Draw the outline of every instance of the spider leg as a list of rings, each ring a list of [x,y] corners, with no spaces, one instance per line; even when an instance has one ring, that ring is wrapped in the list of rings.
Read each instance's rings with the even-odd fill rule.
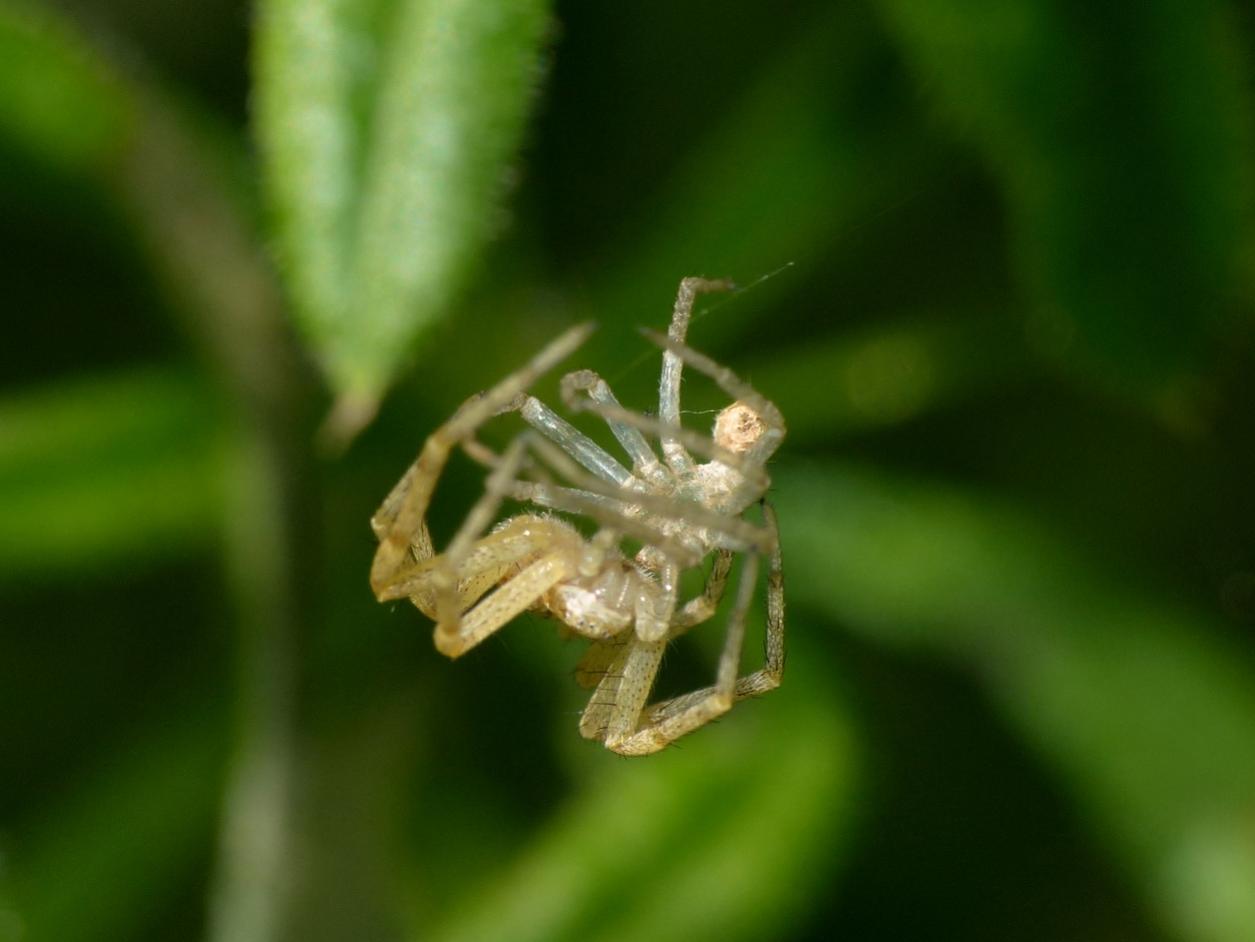
[[[784,437],[786,429],[783,417],[776,405],[765,397],[728,367],[719,364],[707,356],[686,345],[683,339],[641,327],[642,334],[676,358],[711,378],[728,395],[746,404],[756,412],[768,427],[745,456],[747,463],[762,464],[778,446]]]
[[[577,683],[585,689],[593,689],[599,685],[615,664],[626,652],[626,648],[632,637],[632,633],[626,632],[608,638],[594,640],[589,646],[577,665],[574,672]],[[604,722],[601,731],[604,735]]]
[[[533,503],[541,507],[568,512],[589,514],[587,508],[596,506],[602,513],[602,517],[593,517],[599,522],[608,524],[610,520],[630,519],[630,504],[623,500],[608,497],[581,489],[564,487],[546,482],[520,481],[513,485],[510,495],[514,500]]]
[[[785,664],[785,610],[782,555],[780,548],[776,515],[773,507],[769,502],[763,501],[763,512],[769,529],[776,541],[769,558],[767,593],[767,618],[764,645],[765,663],[763,668],[737,681],[735,693],[738,700],[768,692],[779,686],[782,680]]]
[[[716,512],[696,503],[644,492],[631,492],[630,505],[661,520],[683,520],[720,537],[719,544],[731,549],[769,551],[771,544],[767,531],[740,518]],[[537,454],[578,487],[603,497],[620,500],[624,499],[623,493],[584,473],[557,448],[542,440],[537,440],[532,443]],[[684,566],[695,565],[704,553],[679,544],[660,530],[648,527],[656,536],[644,539],[669,553],[678,550],[680,563]],[[639,530],[644,522],[635,518],[623,517],[624,532],[637,537],[628,527]],[[589,509],[590,517],[595,509]]]
[[[527,557],[536,556],[556,545],[573,544],[579,537],[562,523],[533,516],[519,516],[507,521],[502,527],[477,541],[458,566],[456,574],[459,610],[464,611]],[[436,598],[434,586],[438,580],[437,573],[446,561],[434,555],[396,572],[380,589],[379,601],[389,601],[408,597],[419,609],[432,618],[436,618]]]
[[[533,450],[560,474],[570,479],[585,482],[591,490],[559,486],[546,479],[541,481],[517,480],[508,486],[507,497],[552,509],[584,515],[606,527],[618,529],[625,535],[656,546],[677,557],[695,564],[699,561],[699,554],[693,547],[680,544],[641,516],[640,500],[645,499],[652,507],[659,508],[666,499],[648,493],[628,490],[632,500],[623,499],[625,491],[583,474],[563,453],[532,435],[528,440]],[[498,469],[504,459],[471,438],[462,444],[473,460],[491,469]],[[731,538],[738,547],[748,538],[763,537],[742,525]],[[671,514],[683,510],[687,505],[672,500],[665,513]],[[720,516],[718,522],[728,519]]]
[[[658,547],[688,565],[696,565],[701,559],[700,549],[680,543],[639,514],[637,506],[615,498],[580,489],[563,487],[546,483],[517,482],[511,490],[511,496],[516,499],[530,502],[539,506],[584,516],[608,529],[615,530],[621,535]]]
[[[677,739],[729,711],[736,698],[737,677],[745,633],[745,620],[757,579],[757,555],[747,555],[739,581],[736,602],[729,619],[728,630],[713,686],[655,704],[638,716],[629,735],[612,739],[613,725],[605,740],[607,748],[624,755],[644,755],[658,751]]]
[[[580,733],[586,738],[600,740],[613,751],[622,751],[617,746],[631,736],[636,727],[657,675],[666,645],[665,641],[649,642],[643,641],[633,633],[629,633],[621,652],[611,664],[592,696],[580,722]]]
[[[557,449],[532,433],[523,433],[514,439],[487,478],[484,492],[470,511],[441,558],[442,562],[433,575],[433,587],[436,593],[437,635],[455,632],[459,610],[456,588],[458,571],[465,555],[469,552],[474,541],[491,524],[504,500],[518,492],[521,483],[517,477],[529,448]],[[584,554],[583,551],[574,551],[572,555],[578,567]],[[596,447],[590,440],[589,445]]]
[[[579,733],[585,738],[604,742],[613,712],[618,701],[619,691],[624,679],[625,667],[629,655],[639,642],[633,632],[625,632],[617,637],[592,643],[577,668],[576,677],[581,686],[594,689],[579,721]]]
[[[777,521],[773,505],[763,500],[763,511],[769,528],[776,541],[769,558],[767,593],[767,617],[764,644],[764,667],[735,681],[734,702],[766,693],[778,687],[782,681],[786,658],[785,637],[785,610],[782,555],[779,544]],[[679,714],[693,702],[718,688],[709,688],[653,705],[647,711],[648,721],[657,722]]]
[[[469,400],[443,425],[426,440],[418,457],[386,498],[370,523],[380,543],[371,567],[371,584],[376,590],[405,563],[417,536],[423,532],[426,513],[437,482],[453,447],[466,438],[482,423],[503,409],[541,375],[567,356],[586,340],[594,326],[590,324],[582,324],[568,330],[544,348],[526,365],[501,381],[485,393]]]
[[[669,347],[664,350],[663,365],[660,382],[659,417],[668,430],[662,438],[662,450],[668,466],[676,473],[691,471],[694,466],[694,461],[673,431],[680,428],[680,387],[684,359]],[[702,293],[731,290],[735,287],[731,281],[688,277],[681,281],[676,298],[668,336],[681,345],[686,338],[693,307],[697,296]]]
[[[526,396],[518,410],[524,420],[565,451],[586,469],[601,478],[621,488],[641,489],[641,482],[612,456],[534,396]]]
[[[435,646],[445,655],[454,659],[476,645],[528,608],[555,585],[575,574],[575,563],[566,553],[556,552],[540,558],[526,566],[516,575],[506,581],[463,616],[455,619],[451,627],[446,629],[439,623],[434,633]]]
[[[491,525],[502,503],[509,494],[525,456],[528,438],[525,434],[514,439],[486,481],[484,492],[472,507],[442,556],[438,558],[439,564],[433,573],[432,584],[436,597],[436,632],[439,648],[441,635],[449,636],[458,631],[458,623],[460,608],[456,591],[458,571],[477,538]]]
[[[632,460],[634,472],[654,484],[667,485],[671,480],[671,475],[659,460],[641,431],[633,424],[622,421],[623,408],[604,379],[592,370],[580,370],[565,375],[561,382],[562,400],[574,411],[591,411],[606,421],[612,432]],[[577,392],[587,392],[587,401],[581,400]]]
[[[686,602],[677,613],[672,623],[669,638],[676,638],[714,615],[723,596],[732,564],[733,554],[732,550],[721,549],[716,551],[713,564],[705,582],[702,593]]]
[[[591,391],[585,389],[578,379],[582,379],[582,373],[592,371],[579,371],[563,378],[562,392],[565,404],[573,411],[591,411],[607,420],[655,435],[659,438],[672,437],[689,451],[724,464],[735,469],[761,490],[766,487],[767,480],[760,464],[751,464],[744,455],[737,454],[717,445],[710,436],[704,436],[678,426],[671,426],[658,419],[626,409],[616,402],[592,402]],[[589,392],[581,397],[580,392]]]
[[[434,640],[438,649],[450,657],[460,656],[537,601],[556,584],[576,574],[585,544],[577,532],[562,521],[533,516],[521,516],[511,519],[497,531],[476,541],[455,568],[456,608],[450,627],[437,626]],[[437,620],[441,599],[439,592],[450,563],[446,557],[432,557],[402,572],[381,591],[381,601],[407,597],[422,611]],[[595,638],[604,636],[601,624],[572,627]]]
[[[634,732],[653,686],[667,642],[667,631],[675,609],[679,568],[673,561],[661,566],[658,583],[642,583],[635,605],[635,630],[626,635],[627,643],[612,656],[581,720],[580,729],[585,738],[601,738],[610,749]]]

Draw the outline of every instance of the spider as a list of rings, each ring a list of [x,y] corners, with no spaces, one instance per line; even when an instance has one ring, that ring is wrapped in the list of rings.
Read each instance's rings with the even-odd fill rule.
[[[630,469],[525,390],[587,339],[594,325],[578,325],[555,339],[522,368],[468,401],[427,439],[419,455],[370,520],[379,544],[371,569],[371,585],[379,602],[406,598],[435,621],[434,646],[451,658],[459,657],[528,608],[547,613],[592,642],[576,670],[577,682],[595,690],[579,722],[580,733],[625,756],[650,754],[727,712],[735,701],[773,690],[781,681],[785,659],[783,579],[776,516],[764,496],[770,482],[764,468],[786,433],[779,409],[732,372],[684,343],[696,298],[700,293],[734,289],[732,282],[689,277],[681,282],[668,335],[642,330],[663,352],[658,416],[653,417],[621,407],[605,380],[590,370],[573,371],[561,380],[561,397],[570,410],[591,412],[604,420],[632,463]],[[647,705],[666,644],[716,614],[736,555],[745,557],[713,686]],[[425,518],[434,489],[455,446],[490,469],[483,493],[442,554],[434,548]],[[680,379],[685,365],[710,377],[734,401],[718,414],[710,438],[682,428],[680,421]],[[767,614],[764,667],[737,679],[747,617],[762,555],[768,559]],[[528,425],[499,456],[475,439],[475,431],[491,417],[516,410]],[[702,591],[684,602],[678,598],[681,573],[711,561]],[[599,527],[588,539],[555,512],[586,516]],[[493,524],[505,500],[524,502],[534,508]],[[762,506],[761,525],[743,516],[756,503]],[[626,539],[640,545],[631,556],[622,546]],[[658,439],[662,458],[655,453],[646,435]]]

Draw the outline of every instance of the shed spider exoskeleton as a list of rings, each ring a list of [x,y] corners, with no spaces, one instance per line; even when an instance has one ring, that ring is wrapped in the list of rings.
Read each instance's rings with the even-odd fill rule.
[[[631,471],[525,390],[585,341],[593,325],[580,325],[559,336],[522,368],[468,401],[432,435],[370,522],[380,543],[372,564],[371,585],[379,601],[407,598],[435,621],[435,646],[447,656],[458,657],[530,607],[547,612],[593,642],[575,673],[582,686],[596,688],[580,720],[580,734],[624,755],[650,754],[728,711],[736,700],[770,691],[780,684],[784,663],[784,608],[781,561],[775,514],[764,498],[769,482],[764,466],[786,434],[778,408],[732,372],[684,344],[696,295],[733,288],[729,282],[686,277],[680,285],[668,336],[644,331],[663,351],[658,418],[626,410],[598,375],[585,369],[565,375],[560,388],[567,407],[602,417],[632,461]],[[667,642],[713,616],[724,593],[735,553],[746,554],[714,685],[646,707]],[[483,493],[443,553],[435,553],[425,518],[436,483],[455,445],[491,469]],[[714,380],[734,402],[719,413],[710,439],[680,427],[680,377],[685,363]],[[769,560],[764,668],[737,679],[747,617],[763,553]],[[518,410],[529,426],[498,456],[473,438],[477,427],[496,414]],[[491,526],[505,499],[588,517],[601,528],[587,540],[569,523],[551,514],[521,513]],[[702,592],[681,604],[677,598],[680,574],[713,556]],[[758,526],[741,516],[754,503],[762,503],[763,523]],[[626,538],[641,544],[631,558],[620,547]],[[664,460],[657,458],[644,433],[658,438]]]

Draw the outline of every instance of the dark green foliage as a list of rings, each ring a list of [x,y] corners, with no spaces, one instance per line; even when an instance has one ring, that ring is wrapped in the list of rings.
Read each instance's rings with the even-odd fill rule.
[[[0,357],[0,939],[624,940],[1133,938],[1239,942],[1255,937],[1255,357],[1250,318],[1252,41],[1246,11],[1225,3],[875,0],[853,4],[598,5],[458,0],[210,0],[188,7],[135,0],[122,6],[0,6],[0,217],[8,337]],[[786,561],[791,647],[785,686],[649,760],[624,761],[577,737],[576,644],[557,641],[551,622],[526,617],[456,664],[432,651],[428,622],[408,605],[377,606],[367,586],[370,514],[436,423],[575,320],[603,324],[573,365],[599,369],[633,408],[652,409],[659,359],[633,329],[664,326],[680,276],[732,276],[749,291],[708,300],[690,337],[779,402],[792,430],[772,469]],[[719,618],[670,654],[661,683],[670,693],[710,682]],[[456,455],[432,508],[437,542],[450,534],[481,487],[482,473]],[[702,379],[686,380],[686,422],[701,431],[722,400]],[[484,438],[501,445],[516,427],[504,418]]]

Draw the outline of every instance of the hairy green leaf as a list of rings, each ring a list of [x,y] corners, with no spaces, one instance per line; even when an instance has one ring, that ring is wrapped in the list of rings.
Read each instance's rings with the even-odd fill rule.
[[[282,257],[300,325],[337,391],[357,397],[375,397],[384,389],[423,330],[448,309],[492,229],[503,180],[517,146],[537,79],[539,49],[547,19],[547,4],[537,0],[485,4],[465,0],[268,0],[260,5],[256,50],[257,123]]]

